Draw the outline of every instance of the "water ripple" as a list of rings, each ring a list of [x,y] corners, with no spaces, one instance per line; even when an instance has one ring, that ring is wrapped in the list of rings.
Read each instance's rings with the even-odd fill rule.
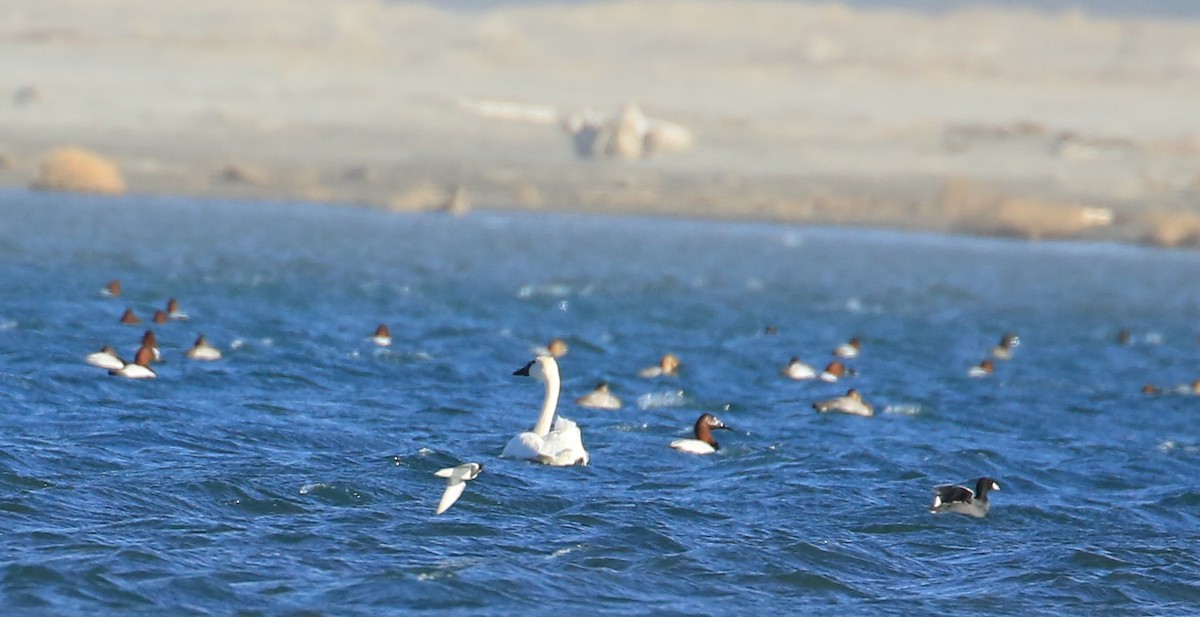
[[[976,615],[1190,614],[1200,601],[1194,398],[1171,389],[1195,378],[1200,300],[1193,254],[1083,245],[1036,244],[864,232],[639,220],[482,214],[465,219],[311,207],[78,198],[19,193],[0,196],[0,272],[9,286],[0,329],[0,511],[6,524],[0,595],[12,614],[391,614],[435,610],[465,614],[557,614],[563,605],[588,614],[927,614],[960,604]],[[607,379],[628,404],[616,412],[562,406],[581,427],[593,461],[588,467],[558,469],[497,457],[509,438],[533,424],[543,392],[538,382],[513,375],[539,343],[564,335],[572,349],[561,361],[565,402]],[[114,323],[126,304],[146,315],[170,296],[181,296],[191,320],[155,326],[166,358],[154,382],[132,384],[81,364],[83,355],[108,342],[130,352],[142,332]],[[856,334],[865,339],[857,376],[836,384],[785,381],[777,372],[791,355],[820,364],[834,344]],[[987,519],[928,514],[934,484],[972,481],[983,474],[1000,479]],[[729,423],[715,456],[695,456],[667,448],[707,411]],[[964,373],[1007,330],[1020,331],[1023,345],[992,379],[969,380]],[[486,465],[449,512],[433,514],[445,482],[433,472],[468,460]],[[858,388],[880,413],[871,419],[813,412],[810,404]],[[669,351],[686,360],[679,377],[651,382],[635,377],[642,364]],[[218,364],[190,364],[181,355],[200,330],[229,351]],[[1157,334],[1154,344],[1114,345],[1116,327]],[[381,321],[393,327],[393,347],[377,349],[367,339]],[[96,289],[118,275],[129,290],[120,300],[100,297]],[[1169,394],[1149,398],[1138,391],[1147,380],[1161,383]],[[137,240],[146,236],[172,248],[169,257]]]

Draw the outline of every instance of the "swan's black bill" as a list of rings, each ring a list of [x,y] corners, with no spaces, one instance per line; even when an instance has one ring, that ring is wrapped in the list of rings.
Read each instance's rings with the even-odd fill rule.
[[[534,365],[535,361],[529,361],[524,367],[513,372],[513,375],[530,376],[530,368]]]

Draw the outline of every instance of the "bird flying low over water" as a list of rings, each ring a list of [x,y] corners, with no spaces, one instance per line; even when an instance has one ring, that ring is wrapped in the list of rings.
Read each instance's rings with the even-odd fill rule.
[[[483,465],[476,463],[466,463],[454,467],[439,469],[434,475],[447,479],[446,487],[441,498],[436,511],[436,515],[442,514],[454,504],[464,492],[467,481],[475,479],[483,470]]]

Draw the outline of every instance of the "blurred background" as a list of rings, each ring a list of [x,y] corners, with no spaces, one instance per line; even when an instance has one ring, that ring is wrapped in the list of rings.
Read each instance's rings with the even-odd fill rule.
[[[44,0],[0,5],[0,186],[344,203],[404,210],[511,208],[833,224],[1044,238],[1080,238],[1200,248],[1200,4],[1186,0],[958,1],[868,0],[835,3],[734,1],[478,2],[415,3],[374,0],[209,0],[197,3],[163,3],[152,0]]]

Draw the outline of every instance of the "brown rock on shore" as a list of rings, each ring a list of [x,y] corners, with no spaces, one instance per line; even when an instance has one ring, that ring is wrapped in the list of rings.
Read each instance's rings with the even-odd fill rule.
[[[31,188],[39,190],[117,194],[125,193],[125,184],[116,163],[83,148],[71,146],[56,150],[43,161],[38,178],[31,184]]]

